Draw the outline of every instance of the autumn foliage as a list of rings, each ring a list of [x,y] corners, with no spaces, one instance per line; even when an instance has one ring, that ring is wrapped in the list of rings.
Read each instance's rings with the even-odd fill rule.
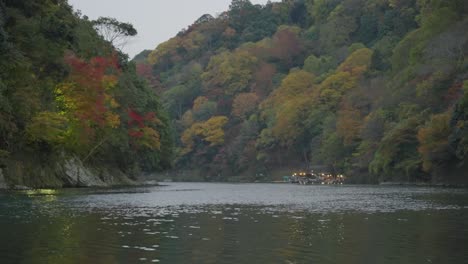
[[[254,175],[273,173],[277,169],[319,167],[331,173],[343,173],[358,181],[372,182],[385,181],[428,181],[444,167],[457,166],[465,162],[467,157],[466,116],[463,85],[466,81],[466,52],[462,52],[468,41],[465,33],[467,12],[462,0],[446,1],[387,1],[361,0],[271,1],[264,5],[255,5],[247,0],[234,0],[227,11],[216,17],[204,16],[174,37],[158,46],[147,58],[146,73],[152,70],[153,78],[158,77],[163,88],[163,102],[174,117],[179,151],[177,163],[181,168],[203,171],[208,179],[226,180],[226,176],[250,175],[250,180],[258,180]]]
[[[118,39],[134,36],[136,31],[131,24],[120,22],[112,18],[102,18],[92,21],[70,5],[67,0],[52,1],[29,0],[25,1],[1,1],[0,6],[0,172],[13,185],[23,185],[36,188],[82,185],[78,177],[78,183],[69,177],[64,177],[64,167],[71,162],[77,167],[92,167],[102,180],[109,184],[124,183],[126,176],[135,177],[145,171],[153,171],[171,167],[172,158],[172,138],[169,131],[169,121],[155,92],[160,86],[160,79],[157,75],[149,83],[137,75],[137,71],[151,80],[152,64],[137,68],[122,51],[115,48],[118,44]],[[108,170],[115,172],[110,178],[101,177]],[[132,109],[137,115],[129,116],[128,109]]]
[[[259,102],[259,100],[258,96],[254,93],[239,93],[235,98],[233,102],[232,111],[232,115],[239,118],[244,119],[248,117],[257,107]]]
[[[423,160],[423,169],[426,171],[430,171],[433,167],[438,165],[449,158],[447,149],[449,145],[450,126],[449,125],[450,117],[449,113],[442,113],[444,114],[434,115],[418,132],[417,137],[420,143],[418,150],[422,156]]]
[[[188,153],[194,150],[195,144],[199,141],[212,147],[218,146],[224,143],[224,137],[225,133],[223,127],[227,123],[228,119],[223,116],[216,116],[211,118],[205,122],[199,122],[194,124],[182,134],[181,140],[184,145],[183,153]]]
[[[56,89],[56,99],[63,111],[63,115],[67,117],[70,121],[77,124],[81,130],[85,131],[90,139],[95,136],[96,130],[110,128],[110,129],[118,127],[120,123],[120,117],[114,110],[120,106],[112,95],[112,90],[117,83],[120,71],[115,57],[96,57],[87,62],[73,55],[69,55],[64,59],[70,68],[70,74],[66,81],[58,85]]]
[[[130,108],[128,111],[128,133],[131,138],[137,147],[145,147],[151,149],[160,149],[160,140],[161,136],[157,130],[150,126],[156,126],[161,124],[161,122],[156,116],[155,112],[149,112],[144,115],[140,115],[134,110]]]

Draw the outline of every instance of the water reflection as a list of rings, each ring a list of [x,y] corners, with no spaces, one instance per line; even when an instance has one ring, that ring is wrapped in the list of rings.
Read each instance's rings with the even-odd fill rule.
[[[468,259],[468,253],[465,248],[468,243],[468,207],[466,191],[423,188],[386,188],[374,187],[316,188],[285,185],[241,185],[176,184],[166,187],[125,190],[83,190],[1,195],[0,200],[0,258],[8,263],[461,263]]]
[[[24,191],[25,194],[29,196],[36,196],[40,195],[47,196],[51,196],[55,195],[59,193],[58,190],[52,189],[36,189],[34,190],[28,190]],[[18,192],[21,193],[21,192],[22,191]]]

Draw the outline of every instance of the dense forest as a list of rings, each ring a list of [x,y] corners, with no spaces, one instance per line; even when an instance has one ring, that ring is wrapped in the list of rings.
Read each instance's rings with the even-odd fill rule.
[[[34,187],[46,187],[80,184],[79,179],[76,183],[64,180],[64,170],[76,169],[79,178],[81,167],[93,168],[98,178],[119,174],[135,178],[141,173],[170,168],[172,161],[172,141],[168,116],[163,110],[154,91],[147,85],[145,80],[136,74],[136,67],[118,48],[126,39],[137,33],[131,24],[119,22],[111,18],[103,18],[93,21],[72,10],[66,0],[0,0],[0,175],[9,185],[24,185]],[[64,169],[63,164],[68,164]]]
[[[468,182],[468,4],[463,0],[288,0],[257,6],[246,0],[233,0],[228,11],[215,16],[205,15],[154,50],[144,51],[136,57],[137,71],[160,96],[163,106],[169,113],[174,133],[177,172],[190,171],[191,179],[218,180],[266,180],[283,170],[313,168],[317,170],[346,174],[352,182],[411,181]]]
[[[117,174],[136,179],[139,175],[174,168],[169,174],[177,179],[223,181],[257,181],[269,180],[295,169],[313,169],[324,172],[345,174],[351,182],[416,181],[466,183],[468,178],[468,4],[463,0],[286,0],[256,6],[247,0],[233,0],[228,10],[216,16],[205,15],[154,50],[144,51],[131,60],[120,50],[127,39],[137,34],[132,25],[107,18],[92,20],[73,10],[66,0],[0,0],[0,181],[4,178],[9,184],[42,187],[80,185],[80,168],[90,168],[103,182]],[[70,171],[76,171],[78,179],[73,181],[66,177]]]

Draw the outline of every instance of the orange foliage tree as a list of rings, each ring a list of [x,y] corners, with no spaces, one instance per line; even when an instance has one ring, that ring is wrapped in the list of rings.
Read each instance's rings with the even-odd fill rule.
[[[55,93],[57,102],[61,109],[61,115],[65,116],[70,123],[70,129],[67,134],[75,138],[76,144],[87,144],[93,141],[99,132],[103,132],[104,130],[117,128],[120,124],[120,117],[115,111],[119,106],[113,95],[112,90],[116,86],[120,72],[116,57],[97,57],[93,58],[89,61],[85,61],[73,55],[69,55],[64,59],[70,68],[70,73],[67,79],[56,87]]]
[[[343,138],[344,144],[348,145],[352,143],[360,136],[361,130],[364,122],[363,120],[363,116],[360,111],[349,103],[345,101],[341,105],[337,118],[336,127],[337,135]]]
[[[128,133],[133,142],[132,142],[134,146],[138,148],[141,147],[147,148],[153,150],[160,149],[161,143],[161,136],[157,130],[150,126],[160,125],[161,121],[157,118],[155,112],[149,112],[144,115],[141,115],[131,108],[127,110],[129,119],[128,124]]]
[[[257,108],[259,100],[258,96],[254,93],[239,93],[235,98],[233,102],[233,104],[232,115],[239,118],[244,119]]]

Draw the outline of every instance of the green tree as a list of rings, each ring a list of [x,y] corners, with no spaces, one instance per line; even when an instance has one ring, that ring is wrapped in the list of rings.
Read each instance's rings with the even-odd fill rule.
[[[97,32],[107,41],[111,43],[116,47],[123,48],[126,44],[129,38],[137,35],[137,31],[132,24],[118,21],[114,18],[106,17],[99,17],[98,19],[92,22]]]

